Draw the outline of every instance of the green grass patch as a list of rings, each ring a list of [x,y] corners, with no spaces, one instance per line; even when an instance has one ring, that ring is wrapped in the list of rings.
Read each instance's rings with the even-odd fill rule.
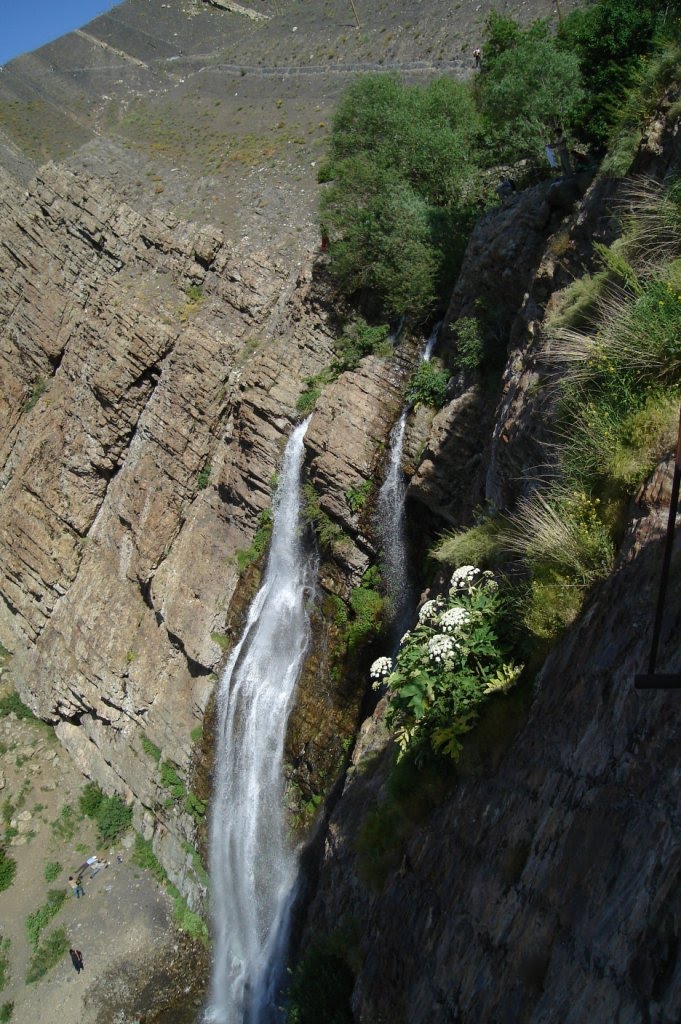
[[[51,825],[53,835],[59,839],[66,843],[70,842],[76,834],[78,823],[81,819],[76,810],[71,804],[65,804],[61,809]]]
[[[185,798],[187,794],[186,786],[178,774],[176,765],[169,761],[164,761],[160,767],[160,782],[163,787],[169,791],[175,800],[181,800]]]
[[[228,635],[218,632],[212,632],[210,635],[212,641],[220,647],[223,652],[225,652],[231,648],[231,641]]]
[[[16,863],[4,850],[0,849],[0,892],[4,891],[10,887],[14,880],[16,873],[17,867]]]
[[[65,928],[61,927],[48,935],[44,941],[35,951],[30,960],[26,976],[26,983],[31,984],[37,981],[56,965],[69,948],[69,942]]]
[[[371,480],[367,480],[357,487],[348,489],[345,493],[345,499],[348,506],[354,514],[360,513],[364,509],[372,490],[373,485]]]
[[[63,870],[62,865],[56,861],[51,861],[46,864],[44,874],[45,880],[49,885],[59,877]]]
[[[158,764],[161,758],[161,749],[144,735],[143,734],[141,741],[142,748],[145,754]]]
[[[19,719],[28,720],[33,720],[37,717],[33,713],[30,708],[25,705],[16,691],[12,692],[0,698],[0,717],[5,717],[12,713]]]
[[[28,938],[33,951],[37,950],[42,932],[52,919],[60,910],[67,896],[67,890],[50,890],[45,904],[32,914],[27,917],[26,924]]]
[[[3,991],[8,983],[10,975],[10,968],[9,953],[11,942],[9,938],[0,940],[0,992]]]
[[[10,1001],[0,1005],[0,1024],[8,1024],[12,1020],[14,1009],[14,1002]]]
[[[39,377],[32,385],[31,395],[29,397],[23,404],[23,410],[25,413],[30,411],[37,403],[40,398],[45,392],[47,388],[47,384],[45,380]]]

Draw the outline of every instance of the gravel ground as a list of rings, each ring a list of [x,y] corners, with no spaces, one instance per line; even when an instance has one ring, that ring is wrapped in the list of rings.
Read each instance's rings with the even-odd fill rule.
[[[187,988],[187,963],[195,964],[195,955],[171,925],[171,900],[150,875],[132,863],[130,852],[133,836],[129,832],[116,848],[104,849],[97,845],[94,823],[78,816],[78,798],[86,781],[73,768],[49,726],[34,720],[19,720],[12,714],[0,720],[0,798],[3,808],[3,829],[11,828],[7,853],[18,863],[14,883],[0,895],[0,939],[10,941],[5,985],[0,994],[0,1004],[14,1002],[12,1024],[28,1024],[56,1020],[61,1024],[127,1024],[134,1016],[167,1003],[170,990]],[[26,918],[45,904],[49,890],[65,889],[69,894],[61,909],[41,933],[43,938],[59,927],[65,926],[70,945],[83,952],[85,970],[77,975],[67,954],[41,979],[31,985],[24,983],[32,952],[26,929]],[[69,893],[68,878],[92,853],[108,859],[111,865],[91,878],[89,870],[84,877],[85,895],[78,900]],[[55,829],[54,822],[64,822],[64,807],[74,808],[72,828]],[[44,870],[49,862],[57,862],[62,868],[57,878],[47,883]],[[186,992],[193,1007],[201,1001],[200,993]],[[194,971],[195,976],[205,975],[205,970]]]

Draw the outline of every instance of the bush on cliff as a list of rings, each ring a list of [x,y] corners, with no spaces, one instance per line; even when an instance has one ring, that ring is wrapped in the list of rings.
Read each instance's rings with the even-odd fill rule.
[[[572,133],[584,94],[578,57],[566,49],[560,49],[546,22],[536,21],[527,29],[520,29],[515,22],[492,13],[487,23],[486,56],[477,87],[480,105],[485,121],[488,161],[492,164],[516,161],[525,158],[543,161],[545,146],[554,140],[559,132]]]
[[[85,786],[79,798],[80,809],[82,814],[95,820],[97,825],[98,833],[98,840],[105,845],[113,844],[130,827],[132,820],[132,807],[126,805],[119,795],[106,796],[98,785],[93,782]]]
[[[558,32],[558,45],[578,59],[584,85],[584,92],[579,104],[576,122],[580,135],[601,149],[607,144],[613,125],[617,120],[623,97],[641,73],[641,61],[655,49],[661,37],[674,37],[678,31],[679,3],[666,0],[602,0],[598,3],[572,11],[561,23]]]
[[[407,87],[394,75],[371,75],[359,79],[345,92],[334,119],[326,177],[333,180],[320,201],[323,232],[329,238],[330,270],[345,293],[370,295],[388,317],[406,315],[415,320],[426,318],[446,285],[452,282],[481,189],[476,153],[479,121],[471,91],[466,85],[442,78],[425,88]]]
[[[420,609],[417,625],[403,637],[394,662],[388,657],[378,658],[371,667],[374,688],[387,687],[390,699],[385,721],[393,733],[402,754],[409,753],[419,762],[434,751],[457,760],[461,750],[461,737],[473,727],[481,708],[494,693],[505,692],[519,679],[521,668],[513,662],[507,635],[508,605],[491,573],[483,573],[473,566],[464,566],[453,574],[447,595],[426,602]]]

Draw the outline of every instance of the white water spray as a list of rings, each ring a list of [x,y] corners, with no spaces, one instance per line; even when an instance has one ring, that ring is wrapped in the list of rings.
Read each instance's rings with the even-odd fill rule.
[[[405,509],[407,482],[401,466],[405,431],[409,409],[405,408],[391,432],[388,469],[378,496],[377,507],[378,524],[383,556],[383,572],[391,605],[391,617],[393,640],[397,641],[406,628],[411,605],[411,588],[409,578],[406,536]]]
[[[401,467],[406,426],[410,409],[408,405],[403,410],[399,419],[391,431],[388,468],[383,484],[379,492],[377,504],[377,517],[383,555],[383,572],[392,608],[391,629],[393,642],[396,646],[409,624],[413,607],[413,595],[409,573],[405,515],[407,481]],[[437,322],[425,343],[420,357],[423,362],[430,361],[436,342],[441,323]]]
[[[309,640],[309,619],[306,607],[316,576],[316,559],[304,553],[300,535],[300,475],[304,454],[303,439],[309,420],[294,430],[286,447],[274,509],[273,528],[267,566],[260,591],[252,602],[244,631],[222,676],[218,698],[218,733],[216,743],[216,773],[211,825],[211,871],[215,961],[211,986],[211,1001],[203,1019],[208,1024],[268,1024],[280,1018],[276,1002],[286,949],[297,870],[296,855],[286,840],[283,816],[283,745],[291,700]]]

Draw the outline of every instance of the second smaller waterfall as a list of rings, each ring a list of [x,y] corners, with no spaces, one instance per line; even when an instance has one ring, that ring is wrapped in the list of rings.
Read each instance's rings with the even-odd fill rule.
[[[390,449],[387,473],[378,495],[377,508],[377,517],[383,552],[383,572],[391,605],[391,638],[395,647],[409,625],[414,604],[414,597],[409,574],[405,516],[407,481],[401,466],[403,453],[405,431],[411,406],[405,406],[390,435]],[[433,328],[424,345],[421,355],[421,362],[430,362],[441,325],[439,321]]]
[[[405,408],[390,434],[390,453],[387,473],[379,493],[377,505],[378,524],[383,548],[383,572],[391,605],[392,639],[397,642],[407,627],[412,603],[412,596],[409,578],[405,519],[404,512],[407,482],[401,466],[408,408]]]

